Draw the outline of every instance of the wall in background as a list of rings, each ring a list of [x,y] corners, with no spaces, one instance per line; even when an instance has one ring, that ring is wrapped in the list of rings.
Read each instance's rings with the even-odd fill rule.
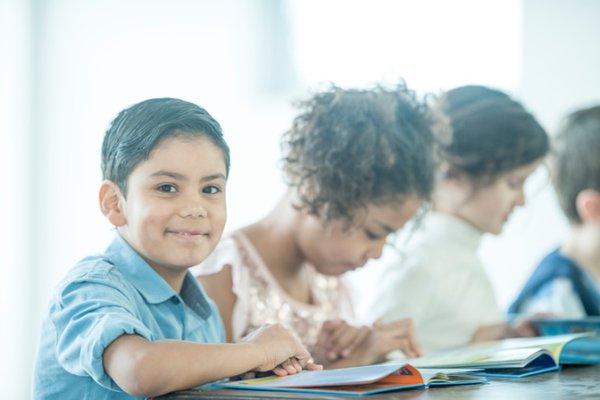
[[[563,117],[577,108],[600,103],[600,52],[596,50],[600,39],[600,2],[592,0],[581,0],[565,2],[560,0],[525,0],[523,4],[522,68],[518,94],[525,104],[540,120],[551,135],[555,134]],[[508,225],[503,235],[498,238],[487,238],[483,245],[482,254],[497,290],[499,301],[504,306],[508,305],[537,264],[546,253],[556,248],[565,237],[568,227],[544,171],[539,171],[528,184],[528,205],[516,213]]]
[[[0,232],[0,319],[2,326],[0,330],[0,376],[8,398],[28,398],[28,393],[32,348],[36,339],[32,331],[33,321],[31,311],[33,303],[30,297],[32,281],[30,259],[30,215],[31,207],[29,184],[31,169],[30,138],[31,118],[30,110],[31,98],[31,61],[32,57],[31,18],[32,11],[29,2],[16,0],[2,0],[0,6],[0,168],[3,173],[2,182],[5,189],[0,196],[0,207],[2,218],[2,228]]]

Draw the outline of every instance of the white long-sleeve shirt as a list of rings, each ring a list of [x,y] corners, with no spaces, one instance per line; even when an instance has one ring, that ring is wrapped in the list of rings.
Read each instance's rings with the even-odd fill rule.
[[[498,306],[492,285],[477,254],[482,234],[476,228],[457,218],[446,214],[432,212],[425,218],[421,227],[407,246],[405,259],[398,258],[385,266],[385,272],[381,275],[380,292],[370,310],[376,316],[380,316],[387,322],[409,317],[413,318],[415,324],[417,339],[425,351],[429,351],[467,344],[478,327],[501,322],[503,318]]]

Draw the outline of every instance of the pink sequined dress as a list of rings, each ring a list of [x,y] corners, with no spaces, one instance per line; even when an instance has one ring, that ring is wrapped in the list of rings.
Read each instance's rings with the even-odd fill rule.
[[[237,297],[232,316],[232,328],[233,340],[236,341],[265,323],[280,323],[294,331],[299,336],[310,351],[314,348],[322,324],[327,320],[338,318],[348,319],[351,315],[350,297],[340,278],[321,275],[310,265],[306,266],[310,281],[312,304],[304,303],[292,298],[281,288],[248,238],[239,230],[222,239],[211,255],[201,264],[190,269],[195,276],[208,275],[219,272],[225,265],[231,265],[232,269],[233,292]]]

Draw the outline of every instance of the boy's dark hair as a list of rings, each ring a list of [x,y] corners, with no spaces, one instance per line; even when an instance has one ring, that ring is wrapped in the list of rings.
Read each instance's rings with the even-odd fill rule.
[[[544,157],[549,152],[549,139],[546,132],[533,116],[522,105],[501,91],[483,86],[470,85],[460,87],[447,91],[440,99],[439,106],[441,110],[449,119],[452,129],[452,141],[444,150],[448,166],[447,176],[466,176],[478,185],[488,185],[495,181],[499,175],[528,164]]]
[[[348,227],[354,223],[358,212],[369,204],[405,199],[413,194],[426,201],[430,198],[434,182],[435,158],[433,153],[434,143],[434,125],[438,122],[425,104],[417,101],[415,94],[401,82],[395,87],[387,89],[381,86],[363,90],[355,89],[343,89],[334,85],[297,104],[301,112],[294,120],[292,126],[282,137],[283,160],[283,170],[289,185],[297,188],[300,198],[299,208],[319,217],[326,223],[336,219],[343,219]]]
[[[569,115],[555,141],[553,181],[559,202],[570,223],[578,224],[582,222],[576,208],[576,199],[580,192],[587,189],[591,189],[600,192],[600,105],[579,110]]]
[[[228,175],[230,160],[229,148],[223,137],[221,126],[205,109],[189,102],[173,98],[157,98],[140,102],[120,112],[112,122],[105,134],[102,146],[102,170],[103,178],[115,182],[126,197],[127,191],[127,180],[131,172],[140,162],[148,159],[151,152],[162,140],[175,136],[206,136],[218,147],[223,151]]]

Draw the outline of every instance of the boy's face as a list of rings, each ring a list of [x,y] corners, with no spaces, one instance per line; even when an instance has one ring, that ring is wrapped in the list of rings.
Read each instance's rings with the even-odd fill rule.
[[[524,185],[527,178],[536,170],[541,161],[536,161],[532,163],[515,169],[499,176],[491,185],[480,188],[476,188],[469,184],[464,186],[464,201],[456,211],[455,214],[478,229],[483,232],[495,234],[500,234],[515,207],[525,205]]]
[[[126,198],[119,195],[119,202],[124,221],[118,228],[121,235],[167,282],[182,276],[188,268],[201,262],[210,254],[221,237],[226,219],[225,189],[226,185],[226,168],[223,152],[207,137],[174,136],[164,140],[150,153],[149,159],[138,164],[131,173],[128,179],[128,192]]]
[[[335,221],[323,228],[321,219],[307,214],[298,230],[300,248],[308,262],[312,264],[322,274],[336,276],[363,266],[371,259],[378,259],[382,254],[383,248],[389,235],[394,233],[398,230],[410,219],[414,216],[422,204],[422,200],[416,197],[412,197],[401,203],[373,204],[368,205],[364,220],[348,230],[344,228],[343,221]]]

